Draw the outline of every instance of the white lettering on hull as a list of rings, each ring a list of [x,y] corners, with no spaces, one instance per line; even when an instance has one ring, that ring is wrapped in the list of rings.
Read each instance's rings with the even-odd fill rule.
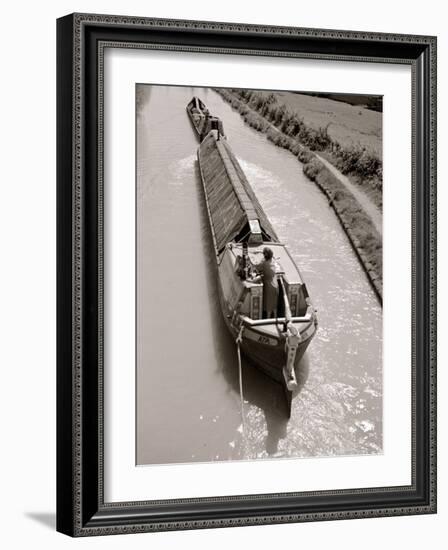
[[[272,346],[277,346],[278,342],[275,338],[271,338],[267,336],[258,333],[246,328],[244,332],[244,337],[261,344]]]

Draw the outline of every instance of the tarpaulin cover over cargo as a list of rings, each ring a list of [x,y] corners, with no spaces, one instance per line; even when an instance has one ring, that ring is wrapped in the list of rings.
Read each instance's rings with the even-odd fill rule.
[[[246,234],[250,232],[249,221],[258,220],[262,231],[264,241],[271,241],[278,242],[277,235],[252,190],[236,158],[225,139],[218,140],[210,133],[200,145],[198,152],[203,181],[206,188],[206,195],[216,249],[219,254],[228,242],[241,239]]]

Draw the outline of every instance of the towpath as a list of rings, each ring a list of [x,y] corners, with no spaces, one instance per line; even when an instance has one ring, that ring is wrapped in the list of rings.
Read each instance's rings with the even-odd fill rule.
[[[348,177],[343,174],[332,164],[327,160],[318,154],[314,153],[316,156],[338,180],[341,183],[350,191],[360,204],[371,219],[378,233],[382,236],[382,213],[381,211],[364,191],[350,181]]]

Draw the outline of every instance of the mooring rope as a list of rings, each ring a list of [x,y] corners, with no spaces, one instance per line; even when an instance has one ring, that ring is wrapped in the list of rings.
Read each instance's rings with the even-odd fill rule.
[[[244,438],[245,432],[245,428],[244,405],[243,387],[242,376],[242,366],[241,357],[240,344],[242,341],[243,326],[242,324],[239,333],[236,339],[239,370],[239,385],[240,395],[241,413],[243,436]]]

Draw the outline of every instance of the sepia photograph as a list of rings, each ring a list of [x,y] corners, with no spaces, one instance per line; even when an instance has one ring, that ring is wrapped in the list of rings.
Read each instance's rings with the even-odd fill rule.
[[[136,465],[151,465],[225,461],[374,455],[383,454],[382,273],[383,232],[382,209],[383,97],[322,91],[286,91],[172,86],[140,83],[135,88],[136,149]]]

